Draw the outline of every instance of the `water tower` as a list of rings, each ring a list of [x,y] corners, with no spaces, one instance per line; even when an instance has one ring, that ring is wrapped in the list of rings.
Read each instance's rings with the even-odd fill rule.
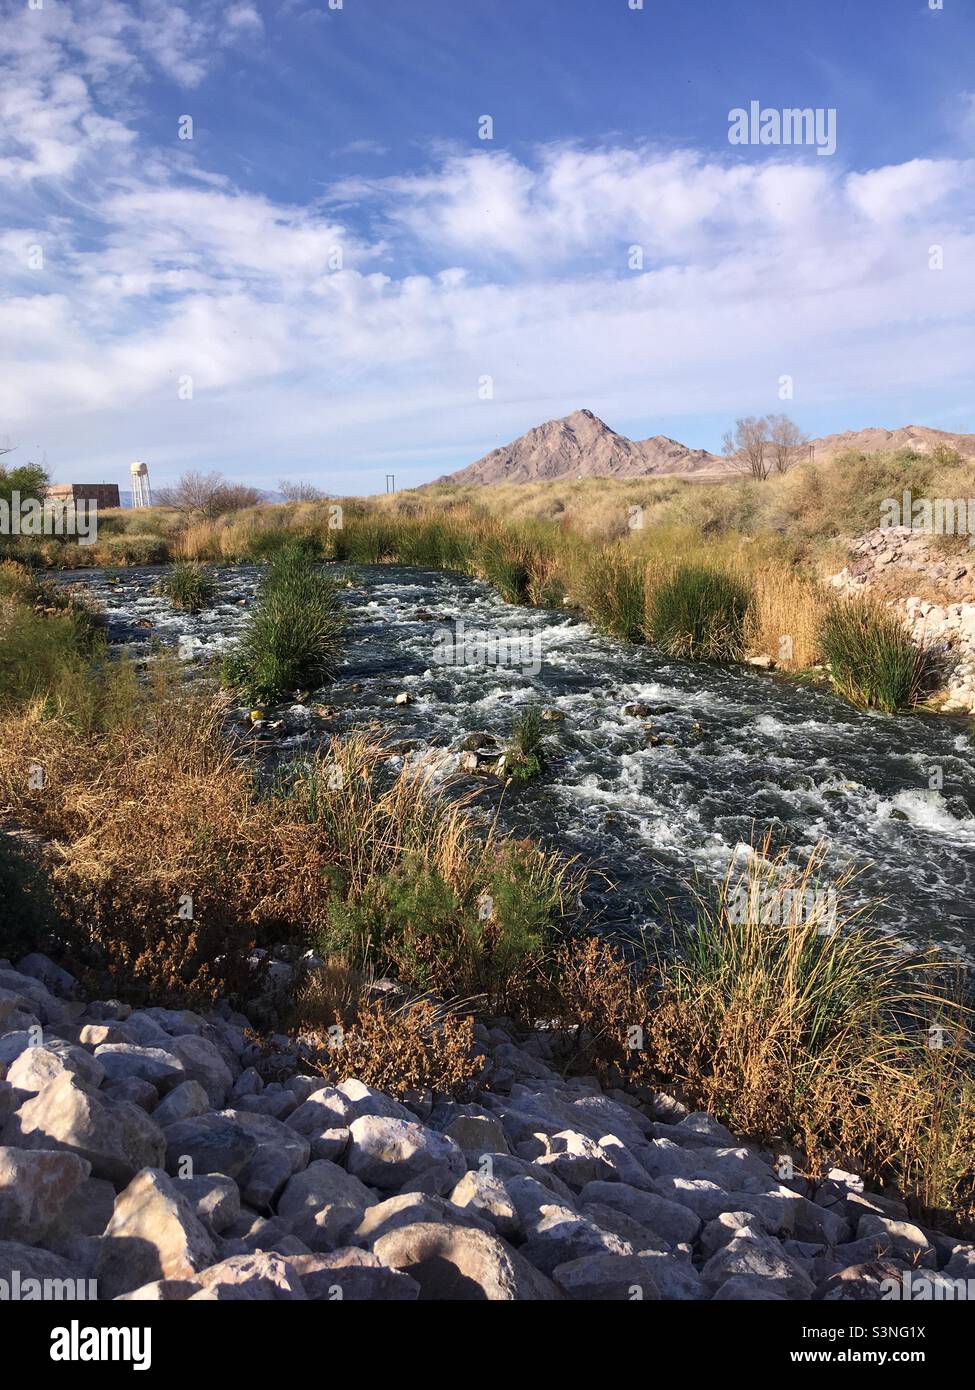
[[[132,493],[132,508],[152,506],[152,501],[147,463],[140,461],[135,461],[130,466]]]

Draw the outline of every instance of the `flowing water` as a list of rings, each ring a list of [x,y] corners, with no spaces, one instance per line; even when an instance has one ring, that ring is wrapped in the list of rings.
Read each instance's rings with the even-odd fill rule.
[[[743,668],[720,668],[675,661],[604,636],[570,613],[506,605],[486,584],[462,576],[395,567],[360,567],[342,596],[351,623],[346,657],[335,684],[313,695],[335,713],[323,720],[303,706],[286,713],[273,738],[277,757],[303,757],[330,733],[379,724],[401,757],[431,748],[442,775],[458,772],[464,735],[482,730],[504,741],[520,708],[535,702],[563,717],[546,725],[549,769],[540,781],[502,793],[499,781],[462,773],[462,786],[480,785],[486,806],[499,806],[500,825],[579,855],[595,870],[583,904],[596,925],[633,930],[658,925],[667,911],[687,912],[693,886],[721,880],[730,862],[769,829],[775,844],[800,859],[822,841],[830,877],[851,866],[860,872],[846,893],[855,900],[879,902],[873,920],[904,939],[975,959],[975,748],[967,719],[881,716],[858,712],[825,691]],[[63,577],[88,586],[106,611],[112,641],[138,643],[154,638],[175,646],[189,664],[219,654],[233,642],[245,618],[261,571],[252,565],[220,570],[216,605],[200,615],[178,614],[151,591],[159,570],[85,571]],[[396,705],[395,695],[406,691],[411,703]]]

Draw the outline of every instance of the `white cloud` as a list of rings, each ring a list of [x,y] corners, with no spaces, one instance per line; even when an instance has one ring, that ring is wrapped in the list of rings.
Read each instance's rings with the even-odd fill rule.
[[[141,74],[160,69],[189,86],[202,80],[222,47],[260,34],[253,5],[202,2],[191,9],[158,1],[79,0],[30,29],[21,14],[0,38],[0,190],[18,213],[0,234],[0,423],[5,431],[43,444],[54,463],[108,462],[144,455],[165,475],[192,463],[222,466],[256,480],[282,472],[345,468],[344,486],[381,484],[381,465],[392,458],[432,476],[548,416],[590,404],[614,424],[657,416],[776,408],[779,375],[796,378],[795,414],[830,401],[888,399],[902,388],[958,400],[975,352],[975,246],[972,160],[921,160],[850,174],[836,161],[763,155],[747,159],[649,147],[543,147],[524,160],[505,153],[446,153],[435,166],[395,178],[347,180],[330,191],[334,211],[277,203],[196,162],[193,150],[155,150],[136,138],[131,105]],[[478,379],[488,373],[495,380],[495,400],[478,400]],[[928,246],[945,247],[945,270],[928,270]],[[628,247],[644,246],[645,270],[628,269]],[[31,269],[26,252],[35,243],[44,249],[44,269]],[[193,377],[193,401],[179,400],[177,382]]]

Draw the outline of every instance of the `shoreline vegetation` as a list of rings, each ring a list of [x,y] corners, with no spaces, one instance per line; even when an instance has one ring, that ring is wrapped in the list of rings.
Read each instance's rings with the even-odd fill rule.
[[[9,557],[47,567],[134,566],[175,562],[174,578],[168,579],[174,602],[195,602],[194,591],[208,582],[205,565],[266,562],[297,540],[319,558],[362,564],[390,563],[463,572],[486,580],[511,604],[577,609],[600,630],[623,641],[650,642],[670,656],[729,662],[746,660],[804,678],[830,680],[837,694],[863,707],[895,712],[936,701],[938,680],[927,649],[912,642],[884,602],[899,595],[892,570],[891,588],[852,600],[839,598],[824,581],[846,563],[850,540],[879,523],[885,499],[910,491],[914,496],[975,494],[975,469],[944,449],[934,457],[909,453],[847,455],[759,480],[605,479],[483,487],[443,484],[372,498],[306,500],[238,509],[214,517],[167,508],[102,513],[97,543],[87,546],[52,540],[7,542]],[[966,553],[965,537],[945,536],[936,543],[949,554]]]
[[[109,661],[92,612],[36,573],[9,562],[0,566],[0,785],[6,833],[0,836],[0,870],[8,890],[0,957],[43,950],[92,987],[141,1004],[205,1006],[217,998],[251,1004],[285,964],[289,985],[267,1008],[266,1026],[326,1038],[338,1027],[359,1078],[388,1086],[403,1078],[458,1096],[478,1076],[471,1017],[504,1015],[518,1028],[553,1025],[561,1042],[561,1067],[646,1096],[663,1086],[727,1123],[736,1134],[783,1151],[812,1182],[839,1165],[954,1231],[971,1230],[975,1214],[975,1077],[958,972],[936,957],[911,958],[862,920],[843,922],[841,882],[838,930],[823,933],[815,917],[773,917],[735,907],[791,887],[797,904],[819,888],[817,855],[792,871],[763,844],[713,892],[702,893],[692,931],[678,925],[644,946],[593,935],[579,916],[584,866],[490,825],[472,799],[455,799],[425,780],[422,760],[393,773],[383,743],[365,731],[331,743],[311,762],[284,769],[266,787],[223,724],[227,698],[205,679],[187,688],[172,657],[155,656],[141,673],[125,658]],[[345,560],[395,556],[411,564],[475,562],[525,598],[562,578],[564,557],[483,521],[472,539],[471,513],[408,517],[368,508],[347,520],[337,543]],[[271,529],[260,513],[229,523],[251,527],[272,560],[261,603],[287,601],[289,625],[322,637],[321,649],[300,653],[327,676],[338,634],[328,592],[315,583],[316,534],[307,515],[298,546],[293,525]],[[261,625],[259,602],[239,680],[267,685],[266,672],[303,676],[275,621]],[[720,585],[718,639],[742,620],[737,584]],[[517,730],[518,755],[539,756],[540,726]],[[374,988],[379,977],[392,979],[401,999],[395,1015]],[[623,613],[632,600],[632,566],[620,593]]]

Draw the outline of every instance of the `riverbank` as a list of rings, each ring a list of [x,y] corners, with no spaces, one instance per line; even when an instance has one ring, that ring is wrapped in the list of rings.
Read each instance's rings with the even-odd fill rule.
[[[829,921],[805,913],[803,906],[821,885],[816,863],[786,865],[768,843],[731,862],[726,880],[711,886],[665,952],[627,961],[610,937],[590,938],[591,919],[579,909],[582,865],[509,833],[443,791],[443,761],[408,757],[348,731],[316,747],[300,742],[270,786],[232,722],[226,697],[210,709],[204,681],[187,687],[171,661],[151,662],[143,679],[78,652],[72,653],[73,700],[7,692],[0,777],[8,820],[37,835],[51,901],[39,916],[40,894],[15,894],[28,872],[22,859],[8,869],[8,930],[23,934],[0,950],[46,949],[80,976],[109,972],[111,993],[150,1006],[245,1001],[252,964],[297,986],[269,1026],[356,1027],[362,991],[372,972],[391,973],[410,996],[432,988],[453,1012],[504,1011],[529,1033],[554,1018],[569,1036],[597,1039],[583,1051],[585,1071],[600,1070],[610,1084],[677,1085],[684,1104],[711,1112],[738,1133],[787,1146],[803,1176],[854,1165],[871,1180],[963,1220],[971,1204],[970,1110],[972,1095],[966,1035],[952,1001],[950,974],[901,954],[826,899]],[[374,1060],[381,1076],[402,1075],[403,1059],[395,1050]],[[297,967],[310,948],[325,968],[316,986]],[[779,916],[736,911],[744,889],[746,903],[779,902]],[[398,1036],[367,1021],[359,1027],[372,1040]],[[385,707],[415,713],[424,701],[399,705],[390,694]],[[929,1047],[932,1027],[945,1045]],[[529,822],[541,801],[524,806]],[[390,626],[380,607],[374,623]]]
[[[364,1081],[340,1038],[322,1053],[303,1039],[258,1037],[246,1016],[222,1003],[205,1013],[86,1000],[73,977],[36,952],[17,963],[0,962],[0,1139],[0,1278],[27,1291],[29,1281],[67,1281],[81,1298],[166,1301],[285,1300],[911,1300],[967,1297],[975,1277],[975,1244],[916,1224],[901,1200],[869,1192],[857,1174],[833,1168],[815,1182],[796,1174],[790,1155],[742,1143],[711,1114],[691,1111],[672,1095],[639,1087],[607,1088],[593,1075],[565,1075],[561,1060],[575,1041],[550,1028],[526,1033],[506,1018],[482,1018],[468,1033],[469,1081],[452,1095],[421,1086],[395,1094]],[[43,1032],[43,1043],[31,1045],[29,1028]]]

